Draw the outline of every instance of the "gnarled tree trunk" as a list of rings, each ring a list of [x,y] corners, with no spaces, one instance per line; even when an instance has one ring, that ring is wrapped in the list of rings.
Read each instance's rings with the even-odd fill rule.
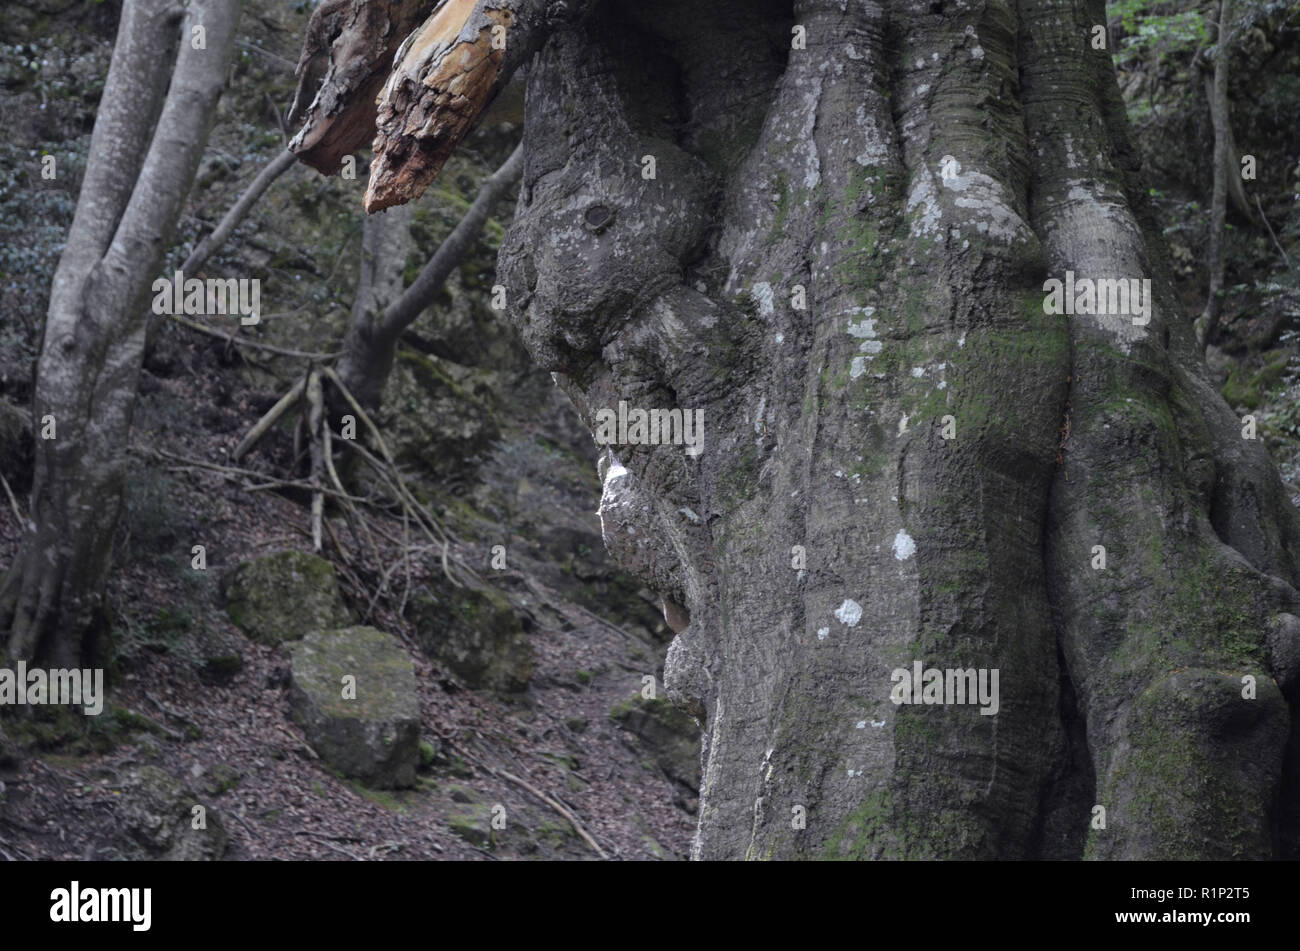
[[[668,655],[667,687],[707,723],[696,857],[1270,857],[1295,831],[1277,813],[1297,680],[1296,518],[1265,452],[1213,390],[1176,296],[1145,198],[1109,56],[1090,47],[1091,26],[1106,22],[1101,1],[995,0],[973,4],[782,2],[606,2],[583,24],[557,29],[529,74],[522,197],[499,259],[512,313],[527,344],[596,429],[596,412],[620,405],[704,411],[705,447],[695,458],[676,445],[614,445],[601,509],[610,548],[690,616]],[[924,667],[998,670],[1001,699],[993,716],[970,704],[895,705],[893,671]],[[1045,314],[1045,279],[1151,279],[1151,314]]]
[[[818,0],[651,0],[547,5],[543,0],[447,0],[400,52],[379,110],[371,208],[417,196],[486,101],[529,52],[542,50],[528,72],[522,195],[498,260],[512,318],[535,358],[556,376],[595,433],[620,406],[704,414],[702,451],[641,442],[613,446],[603,462],[605,540],[622,562],[660,590],[676,636],[664,671],[669,693],[706,724],[696,858],[1265,857],[1296,852],[1300,766],[1293,711],[1300,691],[1300,597],[1295,590],[1300,523],[1261,444],[1216,394],[1174,291],[1108,56],[1089,42],[1106,17],[1102,0],[988,0],[971,4]],[[993,702],[900,703],[899,676],[921,667],[999,674]],[[1108,307],[1074,295],[1074,279],[1114,282]],[[1067,315],[1047,313],[1049,279],[1071,287]],[[490,24],[510,23],[504,55],[484,43]]]

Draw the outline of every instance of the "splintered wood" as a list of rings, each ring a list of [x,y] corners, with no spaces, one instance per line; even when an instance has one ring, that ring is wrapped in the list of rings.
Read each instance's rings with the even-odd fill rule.
[[[514,20],[510,10],[483,9],[481,28],[473,32],[470,20],[475,10],[475,0],[447,0],[399,47],[393,71],[381,95],[369,185],[364,200],[365,211],[371,213],[418,198],[439,173],[447,159],[470,130],[493,97],[505,50],[505,37]]]
[[[329,176],[338,172],[345,157],[363,149],[373,138],[377,108],[376,102],[401,41],[428,16],[432,0],[396,0],[380,4],[367,0],[326,0],[313,14],[296,71],[298,86],[288,120],[303,119],[303,126],[288,147],[300,161]]]

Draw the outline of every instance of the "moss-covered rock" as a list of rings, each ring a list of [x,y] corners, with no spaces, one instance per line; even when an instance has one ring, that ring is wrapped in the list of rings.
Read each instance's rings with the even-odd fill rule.
[[[492,814],[492,807],[483,803],[474,802],[461,805],[448,816],[448,824],[452,833],[469,843],[478,847],[490,849],[493,845],[493,831],[491,826]]]
[[[500,434],[491,405],[495,382],[492,373],[463,366],[404,348],[399,352],[384,392],[380,422],[387,441],[400,463],[427,475],[445,477],[451,474],[466,475]]]
[[[210,796],[218,796],[237,787],[242,779],[242,775],[238,769],[226,763],[219,763],[204,771],[201,788],[204,793]]]
[[[394,638],[370,627],[353,627],[313,632],[291,647],[291,705],[294,720],[302,727],[311,746],[326,763],[343,775],[375,788],[413,787],[419,758],[419,705],[413,666]]]
[[[1289,360],[1289,350],[1279,349],[1263,354],[1263,367],[1251,370],[1244,364],[1232,365],[1227,379],[1222,388],[1222,395],[1231,406],[1247,409],[1256,409],[1276,390],[1286,370]]]
[[[227,849],[229,837],[217,813],[170,774],[154,766],[142,766],[127,775],[117,807],[117,817],[123,832],[151,856],[170,861],[209,861],[221,858]]]
[[[204,627],[196,636],[196,660],[200,677],[207,683],[218,685],[228,685],[245,665],[240,646],[241,640],[236,634],[217,628]]]
[[[441,662],[472,686],[512,692],[525,690],[534,668],[533,652],[518,618],[506,597],[489,589],[456,588],[445,582],[431,591],[427,589],[410,601],[408,611],[422,649],[431,657]]]
[[[615,705],[609,714],[616,724],[636,736],[658,765],[672,779],[693,790],[699,790],[701,775],[700,728],[692,717],[662,698],[648,699],[638,695]]]
[[[298,640],[311,631],[343,627],[353,620],[342,600],[332,564],[323,559],[297,550],[288,550],[241,563],[222,580],[227,615],[254,641],[273,646],[287,640]]]

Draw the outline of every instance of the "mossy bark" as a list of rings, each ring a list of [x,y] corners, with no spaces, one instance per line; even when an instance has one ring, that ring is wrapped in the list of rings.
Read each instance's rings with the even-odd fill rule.
[[[665,668],[670,693],[707,724],[696,858],[1271,857],[1290,834],[1276,815],[1296,684],[1264,641],[1278,612],[1295,612],[1297,518],[1264,451],[1213,390],[1174,292],[1107,55],[1087,42],[1104,4],[993,0],[955,8],[922,3],[720,2],[703,18],[689,3],[604,3],[585,24],[556,32],[529,73],[523,194],[499,259],[513,319],[534,356],[554,374],[589,423],[617,404],[704,411],[707,441],[696,458],[674,445],[612,446],[601,512],[608,545],[623,563],[690,614]],[[919,660],[931,667],[1000,670],[1001,708],[989,717],[973,705],[895,706],[890,672]],[[1090,278],[1150,278],[1151,318],[1044,314],[1044,280],[1070,270]],[[1093,569],[1095,545],[1107,548],[1107,568]],[[794,26],[805,32],[807,49],[790,48]],[[1095,805],[1106,808],[1106,828],[1092,828]],[[1244,698],[1242,677],[1255,677],[1255,699]]]

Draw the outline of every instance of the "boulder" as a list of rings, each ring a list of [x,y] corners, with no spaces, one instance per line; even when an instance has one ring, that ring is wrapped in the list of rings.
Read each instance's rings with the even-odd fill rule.
[[[313,631],[345,627],[353,620],[342,600],[332,564],[322,558],[296,550],[288,550],[242,562],[222,580],[226,611],[231,620],[256,642],[273,646],[285,641],[296,640]]]
[[[402,348],[397,354],[394,367],[385,387],[379,423],[399,463],[430,477],[446,478],[454,474],[468,476],[499,435],[491,404],[495,378],[490,372],[462,366],[433,356]]]
[[[458,806],[447,817],[448,825],[452,833],[474,846],[491,850],[496,845],[496,838],[492,825],[493,812],[491,805],[475,802]]]
[[[375,788],[413,787],[419,760],[419,707],[414,667],[397,642],[387,634],[366,626],[314,631],[291,647],[290,690],[293,719],[302,727],[310,745],[325,763],[341,774]]]
[[[701,757],[700,728],[692,717],[662,698],[649,699],[639,696],[619,703],[611,710],[610,716],[620,727],[635,735],[643,746],[668,777],[694,791],[698,791],[701,778]]]
[[[195,637],[195,660],[199,675],[205,683],[224,686],[231,683],[244,666],[241,645],[247,646],[238,635],[231,631],[217,627],[204,626]]]
[[[228,846],[229,837],[217,813],[168,772],[153,766],[141,766],[127,775],[117,807],[117,817],[122,831],[152,857],[170,861],[208,861],[222,858]],[[193,828],[197,819],[195,806],[203,807],[202,817],[205,828]]]
[[[427,589],[413,598],[407,608],[419,643],[426,654],[443,664],[472,687],[511,692],[525,690],[534,668],[533,652],[518,617],[505,596],[489,589],[458,588],[444,582],[431,591]]]

